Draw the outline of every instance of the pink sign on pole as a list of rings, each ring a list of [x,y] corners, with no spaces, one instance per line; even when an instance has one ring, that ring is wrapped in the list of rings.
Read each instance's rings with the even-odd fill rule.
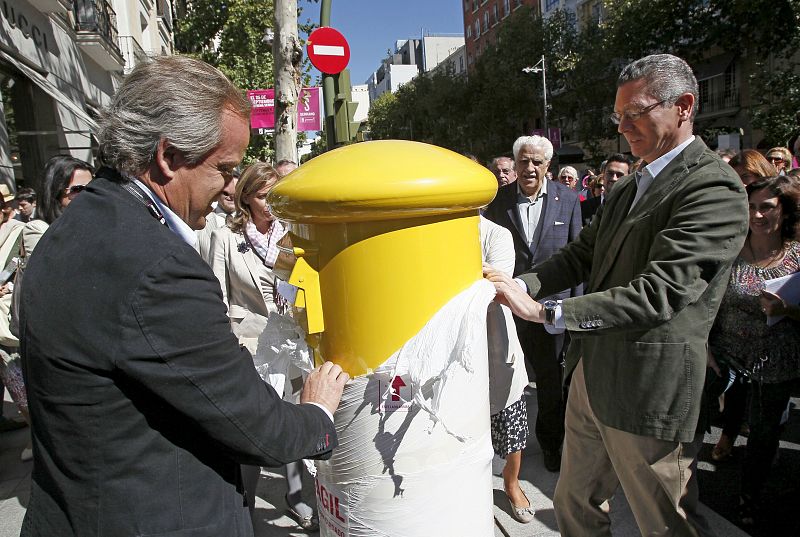
[[[548,129],[548,134],[546,137],[550,140],[553,145],[554,149],[559,149],[561,146],[561,128],[552,128],[552,127]],[[545,137],[545,133],[544,129],[534,129],[531,134]]]
[[[319,131],[322,129],[321,122],[319,91],[320,87],[312,87],[308,88],[303,88],[300,93],[298,107],[298,112],[297,131]]]
[[[264,134],[264,132],[274,130],[275,119],[274,102],[274,89],[261,89],[259,90],[247,90],[247,96],[250,101],[252,106],[251,117],[251,129],[258,129],[260,134]]]

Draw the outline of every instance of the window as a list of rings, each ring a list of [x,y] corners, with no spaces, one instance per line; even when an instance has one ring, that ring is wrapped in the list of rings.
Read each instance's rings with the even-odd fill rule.
[[[498,9],[497,4],[494,4],[492,9],[492,13],[493,17],[492,20],[492,24],[493,26],[497,24],[498,22]]]
[[[489,28],[489,12],[488,10],[484,12],[483,33],[487,32]]]
[[[522,3],[522,1],[520,0],[514,0],[514,9],[521,7]]]
[[[477,18],[474,22],[474,39],[478,39],[480,35],[480,22]]]
[[[459,73],[464,71],[465,67],[464,66],[464,58],[465,57],[461,56],[459,58]]]
[[[559,6],[560,0],[546,0],[545,5],[545,11],[548,12]]]
[[[468,39],[472,37],[472,29],[471,25],[468,25],[466,28],[466,38]]]
[[[478,0],[473,0],[472,5],[472,9],[473,13],[477,11],[478,9]]]
[[[510,0],[504,0],[504,17],[508,16],[510,13]]]

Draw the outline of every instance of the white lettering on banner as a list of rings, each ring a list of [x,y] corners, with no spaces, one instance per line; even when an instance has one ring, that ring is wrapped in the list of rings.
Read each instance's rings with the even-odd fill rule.
[[[380,379],[380,384],[379,397],[381,397],[379,408],[381,412],[407,412],[411,410],[413,395],[413,386],[410,379],[406,374],[402,376],[395,376],[390,383],[384,379]]]
[[[313,45],[314,53],[318,55],[331,56],[345,56],[345,51],[343,46],[321,45]]]
[[[347,503],[341,499],[337,494],[329,490],[316,479],[315,485],[319,514],[320,518],[330,530],[340,537],[347,537],[349,534],[348,511]]]

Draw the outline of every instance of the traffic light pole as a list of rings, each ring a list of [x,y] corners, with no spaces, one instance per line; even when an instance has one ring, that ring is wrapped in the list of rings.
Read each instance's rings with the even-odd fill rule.
[[[334,149],[336,146],[334,101],[335,97],[334,75],[322,74],[323,98],[324,105],[325,125],[324,125],[326,136],[328,150]],[[330,26],[331,0],[321,0],[320,15],[320,27]]]

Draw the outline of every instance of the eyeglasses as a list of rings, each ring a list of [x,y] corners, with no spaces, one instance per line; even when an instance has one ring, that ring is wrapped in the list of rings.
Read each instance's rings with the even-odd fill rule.
[[[644,115],[650,112],[658,106],[663,104],[669,100],[665,99],[635,111],[626,111],[621,114],[615,112],[609,115],[610,119],[615,125],[619,125],[624,118],[630,122],[634,122]]]
[[[779,156],[767,156],[766,159],[771,162],[774,163],[780,163],[784,162],[784,161],[783,157]]]
[[[85,190],[87,186],[86,184],[77,184],[69,187],[64,190],[64,195],[69,196],[74,196],[81,192]]]

